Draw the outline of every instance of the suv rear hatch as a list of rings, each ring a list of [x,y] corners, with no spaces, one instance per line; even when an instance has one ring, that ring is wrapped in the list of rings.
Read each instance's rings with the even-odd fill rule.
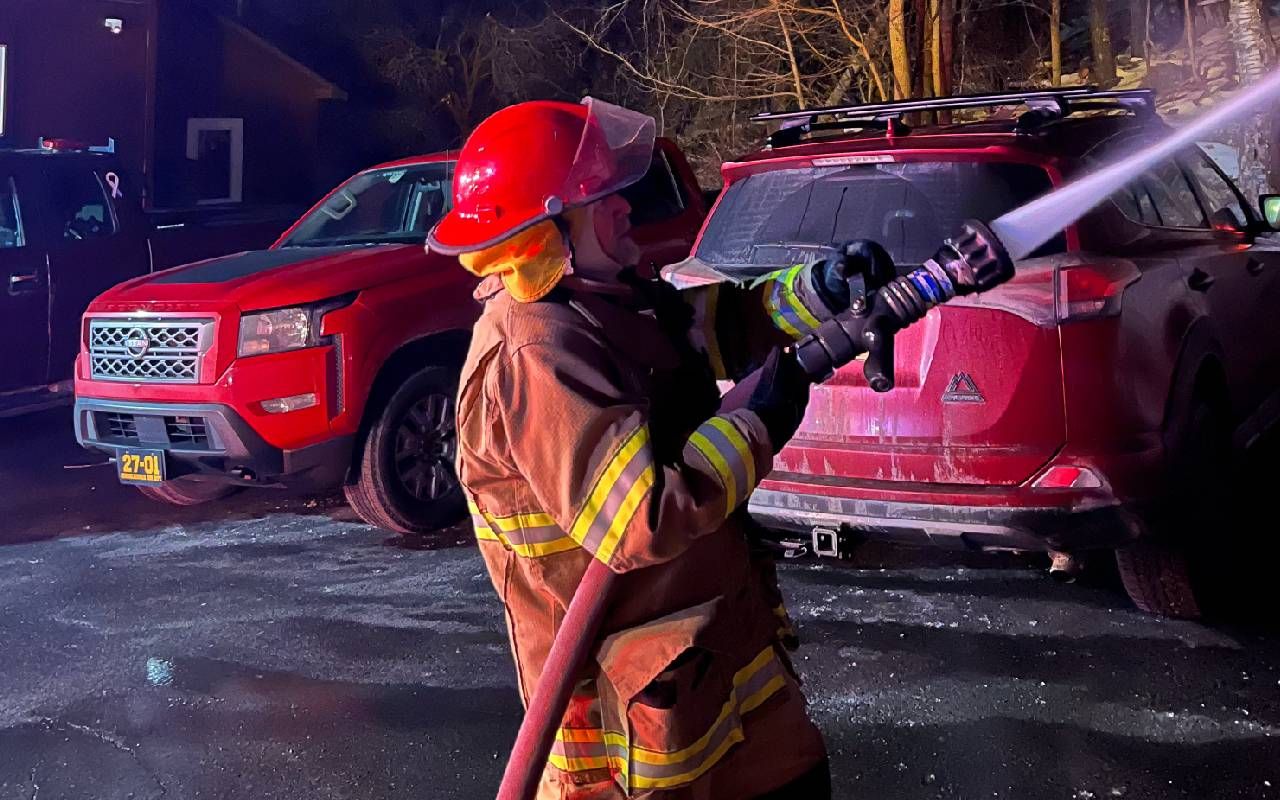
[[[1028,480],[1060,450],[1066,438],[1059,339],[1054,319],[1053,256],[1065,249],[1061,236],[1020,265],[1020,279],[965,304],[938,308],[896,338],[896,389],[884,395],[870,390],[857,361],[814,389],[805,422],[789,446],[779,456],[771,480],[822,487],[936,491],[950,486],[963,493],[1018,485]],[[1052,188],[1044,166],[963,156],[916,156],[894,153],[768,165],[751,164],[740,180],[728,169],[731,182],[707,225],[694,259],[735,278],[752,277],[783,266],[826,256],[834,244],[867,237],[885,245],[903,274],[919,265],[967,218],[988,220]]]

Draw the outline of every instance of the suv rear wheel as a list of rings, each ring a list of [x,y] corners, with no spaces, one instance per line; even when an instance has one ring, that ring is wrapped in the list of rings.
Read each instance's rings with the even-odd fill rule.
[[[345,487],[346,498],[358,515],[369,524],[405,534],[426,532],[450,525],[461,518],[465,509],[464,497],[453,466],[456,449],[455,411],[457,378],[444,368],[431,367],[413,374],[390,397],[369,429],[364,440],[356,480]]]
[[[195,506],[224,498],[234,493],[237,487],[217,482],[205,481],[188,478],[179,478],[154,486],[136,487],[140,493],[151,500],[177,506]]]
[[[1199,619],[1203,614],[1206,570],[1192,570],[1222,557],[1224,553],[1200,552],[1210,547],[1224,547],[1224,537],[1215,534],[1218,528],[1231,524],[1229,496],[1232,464],[1229,427],[1221,403],[1212,402],[1213,394],[1202,389],[1196,394],[1178,429],[1170,439],[1173,458],[1169,490],[1158,517],[1151,519],[1152,534],[1116,552],[1117,565],[1125,590],[1137,607],[1149,613],[1185,619]]]

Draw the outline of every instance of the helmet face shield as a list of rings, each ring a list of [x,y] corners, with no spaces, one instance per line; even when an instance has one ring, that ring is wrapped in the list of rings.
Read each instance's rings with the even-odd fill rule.
[[[583,134],[560,196],[566,208],[579,207],[621,190],[639,181],[648,170],[652,160],[656,137],[656,123],[650,116],[589,97],[582,101],[588,112]]]
[[[655,144],[656,124],[652,117],[588,97],[580,105],[537,100],[505,108],[482,122],[464,145],[455,170],[452,210],[428,233],[428,246],[438,252],[453,255],[485,249],[568,209],[583,206],[638,182],[649,169]]]

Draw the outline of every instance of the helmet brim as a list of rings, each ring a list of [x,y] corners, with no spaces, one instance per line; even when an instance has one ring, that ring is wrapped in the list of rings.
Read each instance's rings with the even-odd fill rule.
[[[539,214],[514,222],[504,219],[501,224],[481,222],[464,217],[455,211],[449,212],[434,225],[427,235],[427,246],[434,252],[446,255],[455,256],[487,249],[549,218],[548,214]]]

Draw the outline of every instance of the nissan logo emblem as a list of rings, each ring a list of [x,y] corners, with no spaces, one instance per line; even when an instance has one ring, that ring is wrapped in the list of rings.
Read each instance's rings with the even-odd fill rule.
[[[146,331],[141,328],[134,328],[127,332],[124,342],[125,352],[134,359],[142,359],[147,353],[151,343]]]

